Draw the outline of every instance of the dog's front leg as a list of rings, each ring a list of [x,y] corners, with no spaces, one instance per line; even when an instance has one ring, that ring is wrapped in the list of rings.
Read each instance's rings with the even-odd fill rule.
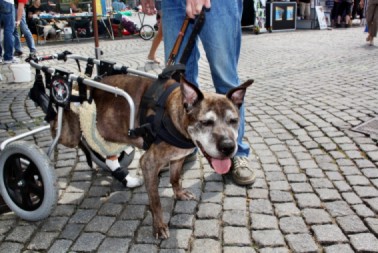
[[[140,162],[141,168],[143,173],[145,184],[149,199],[150,209],[152,214],[153,222],[153,228],[156,238],[162,237],[163,239],[167,239],[169,236],[169,230],[167,225],[163,219],[163,214],[158,190],[159,180],[158,174],[160,167],[163,167],[165,163],[161,160],[155,158],[157,157],[151,149],[150,149],[141,157]]]
[[[170,168],[170,182],[171,182],[174,193],[175,198],[181,200],[188,200],[195,199],[195,197],[191,192],[187,190],[182,188],[180,181],[181,173],[183,167],[184,159],[186,158],[182,158],[182,159],[174,161],[171,161]]]

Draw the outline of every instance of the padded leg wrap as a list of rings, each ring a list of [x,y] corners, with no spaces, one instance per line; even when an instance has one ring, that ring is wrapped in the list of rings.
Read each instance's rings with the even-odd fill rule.
[[[127,183],[126,177],[128,174],[128,172],[124,172],[121,167],[117,169],[111,173],[113,177],[119,181],[126,187]]]

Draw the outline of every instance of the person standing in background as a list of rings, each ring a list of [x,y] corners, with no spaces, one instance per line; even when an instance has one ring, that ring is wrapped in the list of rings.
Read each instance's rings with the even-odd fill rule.
[[[159,46],[162,40],[163,36],[163,30],[161,19],[162,15],[161,8],[161,4],[162,0],[156,0],[155,3],[155,5],[157,12],[156,16],[158,28],[157,30],[157,34],[156,34],[154,39],[153,39],[151,47],[147,58],[149,62],[154,63],[160,64],[160,60],[157,59],[156,54],[157,49]]]
[[[4,49],[3,62],[6,64],[16,63],[20,61],[19,60],[13,57],[14,45],[14,41],[13,32],[15,28],[15,26],[19,26],[21,16],[17,16],[18,18],[16,22],[15,21],[14,13],[15,11],[14,4],[14,0],[0,0],[0,21],[3,25],[4,31]]]
[[[366,39],[366,40],[371,46],[374,45],[374,37],[378,36],[377,35],[378,25],[378,0],[368,0],[367,4],[366,19],[368,30],[368,36]]]
[[[17,10],[19,4],[23,4],[24,6],[22,9],[22,16],[20,22],[20,29],[25,38],[28,47],[31,54],[36,52],[35,44],[33,39],[32,34],[28,26],[26,21],[26,17],[25,4],[27,4],[28,0],[15,0],[15,6]],[[17,28],[15,28],[13,33],[14,39],[14,50],[15,48],[14,56],[20,56],[23,54],[22,47],[20,39],[20,36]],[[15,18],[16,20],[16,16],[15,14]]]

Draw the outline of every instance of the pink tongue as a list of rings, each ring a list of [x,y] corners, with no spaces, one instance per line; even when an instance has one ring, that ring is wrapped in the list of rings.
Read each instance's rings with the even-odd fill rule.
[[[231,160],[229,159],[219,160],[221,159],[213,159],[215,158],[211,159],[211,164],[215,171],[219,174],[223,174],[227,173],[230,169],[231,165]]]

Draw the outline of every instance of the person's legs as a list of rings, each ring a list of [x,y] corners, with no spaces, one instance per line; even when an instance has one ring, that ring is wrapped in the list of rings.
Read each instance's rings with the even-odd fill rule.
[[[20,39],[20,36],[18,32],[18,28],[16,26],[13,32],[14,42],[14,50],[15,50],[14,54],[15,56],[19,56],[22,55],[22,47]],[[17,13],[17,9],[15,9],[14,14],[14,20],[16,20]]]
[[[152,61],[155,63],[161,64],[160,63],[160,62],[156,57],[156,52],[162,40],[163,36],[163,28],[161,20],[160,20],[158,24],[158,29],[157,34],[156,34],[154,39],[153,39],[149,54],[148,53],[147,59]]]
[[[20,24],[20,27],[21,31],[24,35],[27,45],[29,49],[30,53],[36,52],[36,49],[33,37],[31,32],[26,21],[26,17],[25,12],[24,10]]]
[[[163,33],[163,37],[165,50],[165,62],[167,62],[170,54],[178,36],[180,32],[181,27],[186,16],[186,0],[172,0],[168,1],[162,1],[162,11],[164,14],[162,18]],[[200,56],[198,48],[196,43],[191,54],[189,58],[185,64],[186,68],[185,76],[188,81],[194,84],[198,85],[198,61]],[[193,28],[193,22],[191,22],[188,27],[184,37],[182,41],[180,49],[176,57],[175,62],[178,63],[181,57],[183,50],[187,43],[190,35]]]
[[[368,27],[368,32],[370,39],[368,40],[372,42],[374,37],[376,37],[377,33],[378,21],[378,0],[369,0],[368,3],[366,15],[366,19]]]
[[[311,18],[311,8],[310,3],[306,3],[305,6],[305,19],[307,19],[307,20]]]
[[[14,43],[13,34],[15,26],[14,11],[14,5],[4,1],[5,0],[0,0],[0,20],[3,24],[4,30],[4,61],[10,61],[13,59],[13,55]]]
[[[300,15],[303,20],[305,17],[305,7],[306,3],[302,2],[299,2],[300,6]]]

